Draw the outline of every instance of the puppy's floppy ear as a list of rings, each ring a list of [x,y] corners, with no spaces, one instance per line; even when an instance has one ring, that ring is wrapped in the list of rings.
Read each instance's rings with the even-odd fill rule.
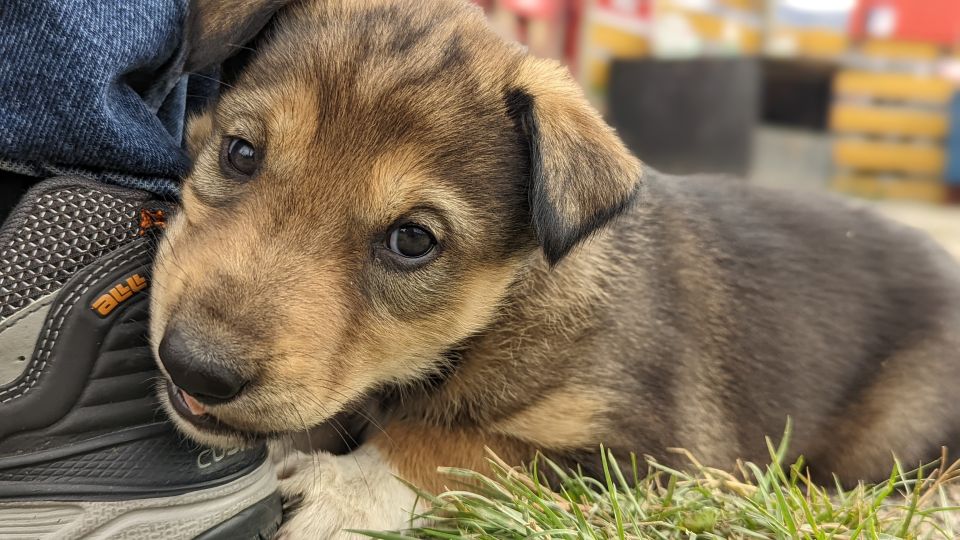
[[[243,51],[245,46],[260,33],[279,9],[292,0],[190,0],[186,26],[186,35],[187,55],[185,71],[194,72],[204,70],[222,63],[229,58]]]
[[[530,174],[529,199],[536,236],[544,253],[551,264],[556,264],[574,247],[626,209],[636,196],[641,182],[642,166],[584,97],[583,93],[564,67],[552,61],[527,58],[520,69],[514,86],[506,90],[507,110],[518,124],[529,144]]]

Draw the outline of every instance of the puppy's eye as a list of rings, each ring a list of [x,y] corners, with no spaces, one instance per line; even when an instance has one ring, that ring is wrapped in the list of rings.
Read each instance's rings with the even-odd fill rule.
[[[393,252],[403,257],[411,259],[416,259],[424,257],[432,252],[436,245],[436,240],[430,232],[422,227],[414,224],[404,224],[392,230],[387,239],[387,247]]]
[[[260,159],[259,153],[250,142],[240,138],[233,137],[229,137],[224,140],[224,149],[222,155],[221,164],[227,173],[232,173],[233,176],[249,177],[254,175],[259,165]]]

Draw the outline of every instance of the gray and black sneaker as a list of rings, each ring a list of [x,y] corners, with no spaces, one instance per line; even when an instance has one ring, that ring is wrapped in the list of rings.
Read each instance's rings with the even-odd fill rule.
[[[169,208],[142,192],[75,179],[55,179],[42,182],[27,193],[0,230],[0,536],[3,540],[49,538],[271,539],[279,526],[281,507],[274,474],[263,449],[226,452],[196,446],[174,431],[155,399],[156,368],[147,340],[151,253]]]

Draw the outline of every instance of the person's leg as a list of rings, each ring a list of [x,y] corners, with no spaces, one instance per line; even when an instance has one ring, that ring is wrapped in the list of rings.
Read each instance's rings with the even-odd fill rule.
[[[155,241],[177,195],[177,179],[185,173],[189,162],[179,147],[188,90],[180,71],[184,0],[5,0],[0,8],[0,260],[0,538],[57,537],[266,538],[277,529],[281,510],[274,477],[262,448],[233,452],[211,451],[186,442],[160,414],[153,386],[158,374],[147,336],[151,260]]]
[[[184,174],[189,163],[180,146],[186,94],[182,77],[182,29],[187,0],[80,0],[66,3],[59,0],[8,0],[0,11],[0,139],[0,169],[37,176],[77,172],[90,177],[132,187],[148,189],[164,196],[176,193],[174,180]]]

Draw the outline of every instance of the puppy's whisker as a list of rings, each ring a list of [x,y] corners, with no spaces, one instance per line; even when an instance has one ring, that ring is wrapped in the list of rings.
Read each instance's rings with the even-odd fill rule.
[[[292,408],[300,420],[301,425],[302,425],[308,439],[308,449],[310,456],[310,458],[314,466],[311,467],[313,474],[312,481],[311,479],[313,489],[316,490],[318,482],[317,473],[318,468],[315,454],[312,445],[309,428],[301,415],[299,410],[295,404]]]
[[[228,43],[227,45],[232,48],[236,50],[244,50],[252,52],[256,52],[258,51],[254,48],[241,44],[232,43]]]
[[[345,429],[335,417],[330,419],[331,426],[347,447],[351,448],[355,446],[357,443],[350,434],[348,430]],[[358,469],[361,478],[368,492],[372,495],[373,492],[355,452],[351,452],[350,455]],[[350,439],[348,443],[347,437]]]
[[[320,390],[338,395],[345,399],[343,402],[336,404],[337,408],[337,413],[346,408],[358,416],[369,422],[375,429],[384,434],[391,443],[393,442],[389,435],[382,425],[372,416],[363,410],[351,405],[355,398],[331,386],[323,386],[318,389]],[[327,379],[319,378],[316,381],[332,385],[336,385],[336,383]],[[312,395],[308,398],[319,405],[319,400]]]
[[[219,78],[213,77],[201,73],[195,72],[186,72],[185,74],[193,77],[197,77],[215,82],[222,86],[233,89],[233,86],[220,80]]]
[[[351,448],[355,446],[357,442],[335,417],[331,417],[328,421],[331,427],[346,447]],[[308,441],[308,445],[311,450],[311,458],[316,465],[316,454],[313,448],[310,429],[308,428],[301,415],[298,408],[294,405],[293,409],[301,419],[301,423],[304,427]],[[368,492],[372,493],[370,486],[360,464],[359,460],[354,453],[350,454],[356,465]],[[315,404],[323,411],[325,415],[329,415],[323,405],[315,401]],[[316,476],[314,476],[314,487],[316,490]],[[317,467],[314,467],[315,472]]]

